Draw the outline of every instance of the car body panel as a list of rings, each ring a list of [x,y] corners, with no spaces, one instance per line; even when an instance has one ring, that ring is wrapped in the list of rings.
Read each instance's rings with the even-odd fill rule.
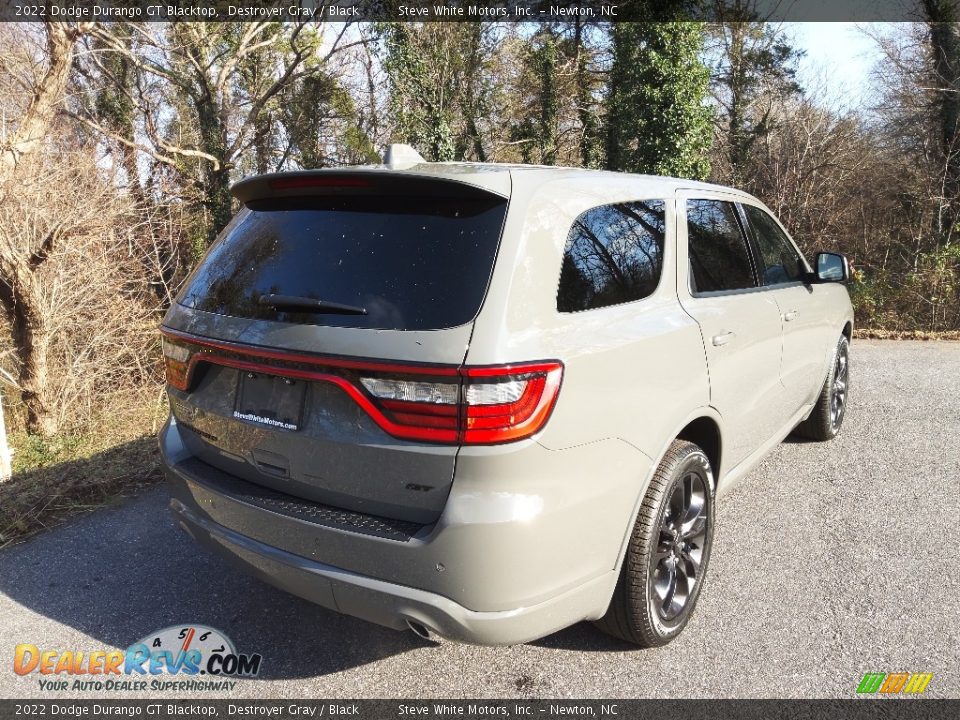
[[[487,364],[538,358],[561,358],[565,365],[564,385],[550,421],[538,440],[553,450],[610,438],[622,438],[650,456],[657,455],[673,422],[689,408],[707,404],[709,389],[699,328],[676,302],[675,275],[665,270],[675,263],[676,244],[668,240],[665,246],[663,275],[654,295],[634,302],[571,313],[558,313],[556,291],[565,241],[571,224],[586,209],[623,201],[657,199],[666,201],[666,235],[670,239],[675,231],[675,219],[663,186],[619,175],[599,186],[592,173],[558,173],[555,179],[529,184],[517,181],[498,261],[483,310],[478,317],[467,356],[468,364]],[[640,391],[638,398],[631,394],[632,387]]]
[[[782,326],[779,307],[771,295],[759,288],[694,295],[691,291],[687,245],[686,204],[689,199],[711,199],[736,203],[740,196],[715,191],[683,190],[676,193],[676,211],[678,218],[677,295],[680,304],[699,324],[708,368],[711,404],[723,418],[724,442],[724,471],[737,465],[756,447],[777,432],[786,419],[785,392],[778,373],[782,349]]]
[[[456,446],[429,445],[397,439],[385,434],[354,401],[336,386],[318,382],[308,383],[304,405],[302,430],[291,432],[233,419],[241,370],[211,365],[188,394],[169,387],[172,413],[186,426],[184,433],[195,454],[212,466],[278,490],[352,510],[424,523],[434,522],[442,510],[453,476],[457,450]],[[337,356],[366,357],[423,363],[426,358],[455,366],[462,363],[470,327],[428,332],[374,331],[352,328],[308,326],[220,316],[175,305],[165,319],[165,326],[208,339],[244,343],[260,347]]]

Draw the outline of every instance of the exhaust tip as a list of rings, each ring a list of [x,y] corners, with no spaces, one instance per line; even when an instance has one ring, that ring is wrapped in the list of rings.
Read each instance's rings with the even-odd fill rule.
[[[407,624],[410,630],[423,639],[432,642],[438,642],[438,638],[421,623],[408,619]]]

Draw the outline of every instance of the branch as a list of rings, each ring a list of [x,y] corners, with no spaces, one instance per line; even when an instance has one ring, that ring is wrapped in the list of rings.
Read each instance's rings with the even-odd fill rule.
[[[63,226],[63,223],[58,223],[47,235],[36,250],[32,253],[27,262],[30,269],[34,271],[48,259],[55,247],[60,235],[60,231]]]
[[[176,168],[177,160],[169,155],[163,155],[150,148],[130,140],[108,129],[88,118],[69,111],[64,111],[65,115],[86,125],[90,128],[115,141],[141,152],[166,165]],[[178,147],[165,143],[157,138],[151,138],[159,147],[172,155],[180,155],[205,159],[211,162],[216,170],[220,170],[220,164],[217,158],[201,151]]]

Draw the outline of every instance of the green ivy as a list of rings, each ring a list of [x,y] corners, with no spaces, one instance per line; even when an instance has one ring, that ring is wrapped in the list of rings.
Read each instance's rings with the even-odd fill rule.
[[[701,60],[704,38],[704,24],[697,22],[651,22],[647,23],[620,23],[613,26],[613,58],[607,107],[607,164],[609,169],[705,180],[710,171],[709,152],[712,141],[712,113],[706,102],[710,74]]]

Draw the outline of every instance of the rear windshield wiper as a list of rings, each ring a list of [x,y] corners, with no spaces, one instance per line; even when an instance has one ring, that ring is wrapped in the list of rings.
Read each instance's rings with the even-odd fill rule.
[[[366,308],[305,297],[274,294],[260,295],[259,304],[272,307],[278,310],[297,310],[302,312],[319,313],[362,315],[368,315]]]

